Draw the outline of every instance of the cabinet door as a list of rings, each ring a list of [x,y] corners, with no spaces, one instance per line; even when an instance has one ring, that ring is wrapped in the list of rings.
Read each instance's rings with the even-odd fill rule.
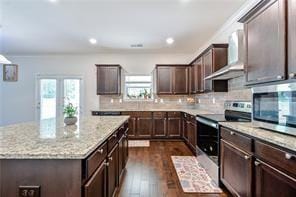
[[[203,92],[204,90],[204,67],[202,62],[202,58],[201,58],[197,60],[195,64],[196,64],[197,70],[196,68],[197,72],[196,70],[197,74],[197,76],[196,79],[197,77],[196,84],[197,82],[196,87],[196,92]]]
[[[128,154],[129,156],[128,147],[128,136],[126,132],[123,137],[123,168],[127,167],[126,166],[126,164],[128,160]]]
[[[187,125],[186,116],[185,113],[182,121],[183,121],[182,127],[183,125],[183,130],[182,128],[183,132],[183,136],[184,140],[188,142],[189,138],[188,140],[188,132]]]
[[[100,95],[115,95],[120,94],[121,80],[121,70],[120,66],[109,66],[97,65],[97,94]]]
[[[154,126],[153,129],[153,137],[159,137],[161,138],[166,137],[167,125],[167,123],[166,112],[154,112],[153,119]]]
[[[190,93],[192,94],[196,93],[196,79],[197,81],[196,77],[197,67],[196,65],[192,65],[189,70],[190,74]]]
[[[189,82],[189,77],[188,75],[189,67],[185,66],[176,66],[174,69],[174,81],[173,90],[174,94],[188,94],[189,92],[188,84]]]
[[[128,132],[128,136],[131,138],[135,138],[136,136],[136,128],[137,114],[133,112],[122,112],[122,115],[129,115],[130,117],[128,121],[129,130]]]
[[[105,197],[107,196],[106,187],[107,186],[106,181],[107,180],[106,177],[107,170],[106,169],[106,164],[104,160],[101,165],[95,172],[93,175],[89,180],[84,186],[84,197],[96,197],[100,196],[101,197]]]
[[[122,136],[119,141],[118,144],[118,169],[119,177],[121,177],[124,167],[123,165],[124,163],[124,143],[123,145],[124,141],[124,136]],[[120,178],[119,179],[120,181]]]
[[[150,112],[141,112],[141,113],[137,119],[137,137],[142,138],[151,138],[153,131],[153,122],[152,113]]]
[[[220,142],[221,150],[221,159],[220,157],[221,168],[220,170],[221,180],[228,190],[236,196],[246,197],[251,196],[252,192],[251,188],[252,176],[252,160],[250,155],[231,145],[222,139]]]
[[[294,79],[296,79],[296,1],[294,0],[289,0],[288,3],[288,37],[288,68],[289,78]]]
[[[212,58],[212,50],[209,50],[208,52],[204,54],[202,58],[203,58],[204,73],[204,77],[206,77],[212,74],[213,71],[212,70],[213,59]],[[212,80],[204,80],[204,91],[212,91]]]
[[[262,1],[263,4],[269,2],[257,11],[255,11],[245,23],[247,51],[246,74],[246,79],[248,85],[282,80],[286,79],[286,65],[285,58],[286,44],[285,11],[285,0],[279,0],[275,1]]]
[[[109,154],[108,157],[108,176],[108,197],[113,197],[113,196],[117,189],[119,179],[118,164],[118,146],[117,144]]]
[[[296,182],[295,178],[293,178],[271,166],[262,162],[258,160],[256,161],[255,162],[255,172],[256,176],[255,180],[256,194],[257,197],[277,197],[281,196],[286,197],[294,197],[296,193]]]
[[[173,69],[175,68],[168,66],[160,66],[156,68],[157,82],[157,94],[173,94]]]
[[[181,135],[181,117],[168,117],[168,137],[180,137]]]
[[[195,151],[196,150],[197,140],[197,129],[196,131],[197,127],[196,124],[192,123],[191,121],[187,121],[188,138],[189,144],[191,148],[191,149]]]

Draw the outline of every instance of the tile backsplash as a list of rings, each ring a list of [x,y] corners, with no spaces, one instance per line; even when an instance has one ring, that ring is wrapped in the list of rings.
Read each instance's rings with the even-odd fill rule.
[[[153,100],[137,101],[124,100],[121,96],[100,96],[99,105],[101,110],[116,109],[120,110],[121,109],[139,110],[152,109],[170,109],[193,108],[198,108],[207,110],[212,112],[219,113],[224,113],[224,102],[227,100],[247,100],[251,101],[252,94],[251,93],[251,89],[245,87],[244,84],[245,78],[242,76],[228,81],[229,92],[217,92],[204,94],[200,94],[189,96],[180,96],[176,95],[170,96],[159,96],[155,95]]]

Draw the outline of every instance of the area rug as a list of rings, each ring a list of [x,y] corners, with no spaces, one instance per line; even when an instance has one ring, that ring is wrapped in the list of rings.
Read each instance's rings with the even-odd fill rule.
[[[178,176],[181,185],[184,192],[187,193],[222,193],[222,191],[215,183],[210,177],[202,166],[201,166],[196,157],[192,156],[171,156],[172,160]]]
[[[150,145],[150,141],[148,140],[129,140],[128,142],[128,146],[131,147],[149,147]]]

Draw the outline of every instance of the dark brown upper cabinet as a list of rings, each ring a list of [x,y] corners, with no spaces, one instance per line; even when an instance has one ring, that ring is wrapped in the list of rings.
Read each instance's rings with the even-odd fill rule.
[[[191,94],[195,94],[197,91],[196,92],[197,88],[196,86],[197,84],[197,65],[192,65],[191,67],[190,65],[189,73],[190,73],[189,77],[190,85],[189,83],[190,87],[190,92]]]
[[[288,70],[289,78],[292,79],[296,79],[296,1],[294,0],[289,0],[288,3]]]
[[[266,0],[259,3],[238,21],[244,23],[246,39],[246,60],[245,64],[246,72],[246,84],[251,85],[270,82],[279,81],[286,79],[286,7],[287,0]],[[290,31],[295,31],[295,25],[293,30]],[[293,23],[294,18],[291,22]],[[295,19],[295,12],[294,17]]]
[[[121,93],[121,66],[119,65],[96,65],[97,67],[97,95],[120,95]]]
[[[163,95],[182,94],[188,94],[189,92],[189,69],[188,65],[157,65],[156,68],[157,91],[158,96],[159,95]]]
[[[228,91],[228,84],[227,80],[218,80],[204,79],[207,77],[218,70],[227,65],[227,54],[228,44],[212,44],[195,59],[189,64],[191,65],[195,65],[197,66],[196,73],[197,79],[196,84],[197,89],[196,91],[197,93],[206,92],[224,92]]]

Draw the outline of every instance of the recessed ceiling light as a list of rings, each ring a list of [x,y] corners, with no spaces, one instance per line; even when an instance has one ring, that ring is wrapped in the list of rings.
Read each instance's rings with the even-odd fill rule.
[[[97,40],[93,38],[89,39],[89,42],[92,44],[96,44],[97,42]]]
[[[47,0],[50,2],[54,3],[58,1],[59,0]]]
[[[167,44],[171,45],[172,44],[174,43],[174,39],[171,37],[170,37],[166,39]]]

